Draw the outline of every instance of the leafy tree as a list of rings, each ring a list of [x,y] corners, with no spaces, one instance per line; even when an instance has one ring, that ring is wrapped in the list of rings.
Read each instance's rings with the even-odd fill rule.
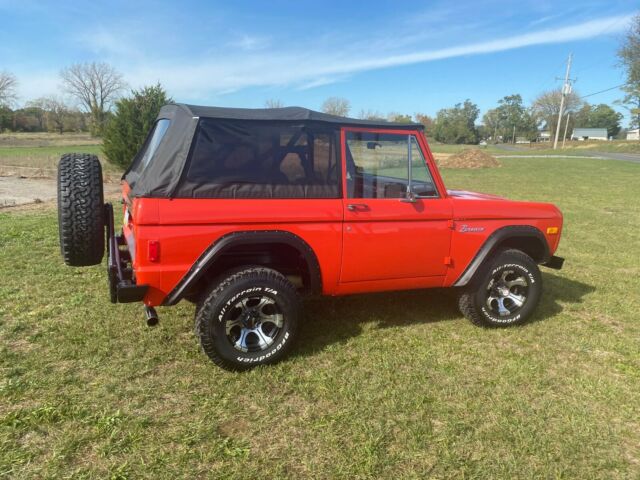
[[[595,107],[585,103],[581,109],[575,115],[575,126],[579,128],[606,128],[608,137],[615,137],[621,130],[620,122],[624,116],[616,111],[608,105],[604,104],[600,104]]]
[[[535,139],[537,134],[537,125],[534,117],[530,111],[523,105],[522,97],[518,94],[502,97],[497,108],[488,111],[483,117],[483,121],[485,128],[485,134],[491,137],[495,140],[500,136],[504,142],[511,142],[514,135],[514,126],[516,136],[524,136],[531,140]]]
[[[91,129],[93,135],[102,135],[109,116],[108,112],[126,85],[121,74],[110,65],[103,62],[92,62],[75,64],[62,70],[60,74],[65,91],[79,101],[81,106],[90,113],[92,122]]]
[[[433,129],[434,137],[439,142],[455,144],[474,144],[478,143],[478,133],[475,124],[479,114],[479,108],[468,99],[462,104],[456,104],[453,108],[438,110]]]
[[[12,110],[8,107],[4,106],[0,106],[0,134],[5,130],[9,130],[13,128],[13,118],[14,114]]]
[[[423,124],[425,128],[425,135],[429,137],[433,137],[434,118],[428,115],[420,113],[417,113],[414,115],[416,122]]]
[[[12,105],[16,101],[17,97],[16,91],[18,83],[16,77],[12,73],[4,71],[5,72],[0,72],[0,107],[7,107]]]
[[[621,89],[626,93],[620,103],[631,112],[631,128],[640,128],[640,13],[632,21],[631,26],[624,39],[622,45],[617,53],[620,65],[625,70],[626,78],[625,86]]]
[[[555,135],[562,96],[562,88],[542,92],[534,101],[532,107],[532,111],[536,121],[539,125],[541,123],[551,132],[551,140],[553,140]],[[580,98],[576,93],[572,92],[565,97],[564,112],[566,114],[570,113],[573,115],[582,105]]]
[[[412,119],[410,115],[406,115],[395,112],[390,112],[387,117],[390,122],[403,123],[412,123]]]
[[[347,99],[338,97],[331,97],[326,99],[322,106],[322,111],[325,113],[340,116],[347,116],[351,108],[350,102]]]
[[[145,87],[140,90],[133,90],[130,97],[122,98],[115,103],[115,113],[108,123],[104,135],[104,145],[103,149],[107,157],[111,162],[124,168],[128,167],[135,156],[142,146],[162,106],[172,101],[160,84]]]

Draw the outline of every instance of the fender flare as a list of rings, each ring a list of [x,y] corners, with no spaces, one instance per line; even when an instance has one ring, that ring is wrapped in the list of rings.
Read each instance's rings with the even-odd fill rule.
[[[203,276],[211,265],[224,254],[227,249],[234,246],[267,243],[281,243],[293,247],[301,253],[309,269],[310,290],[313,294],[322,293],[322,284],[320,266],[315,253],[306,241],[291,232],[278,230],[258,230],[256,231],[237,231],[224,235],[215,241],[202,253],[189,270],[167,296],[163,302],[164,306],[174,305],[183,298],[185,292]]]
[[[467,285],[471,280],[484,261],[499,243],[510,238],[534,238],[542,243],[544,251],[542,260],[537,263],[545,264],[550,258],[549,246],[543,233],[537,227],[523,225],[501,227],[491,234],[480,248],[473,259],[452,286],[459,287]]]

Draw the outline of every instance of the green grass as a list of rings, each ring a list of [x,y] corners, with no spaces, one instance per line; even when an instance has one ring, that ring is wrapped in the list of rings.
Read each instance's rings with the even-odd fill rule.
[[[274,366],[234,375],[214,367],[200,351],[192,333],[193,307],[188,304],[160,309],[161,325],[153,329],[146,328],[140,306],[108,304],[104,266],[76,269],[63,266],[58,249],[55,210],[0,212],[0,379],[0,476],[19,478],[519,478],[636,478],[640,477],[640,327],[637,317],[640,306],[640,165],[579,159],[503,159],[501,169],[443,171],[448,187],[493,192],[514,198],[556,202],[565,214],[565,230],[559,253],[568,259],[563,271],[544,271],[545,294],[533,321],[519,328],[487,330],[474,327],[457,313],[452,290],[390,293],[308,301],[298,344],[290,358]]]
[[[0,174],[4,171],[15,171],[20,174],[31,176],[54,176],[61,154],[75,152],[97,154],[101,159],[105,173],[114,175],[122,171],[105,160],[100,139],[93,138],[86,134],[66,133],[62,135],[49,133],[11,133],[0,135]]]
[[[34,147],[0,146],[0,168],[18,167],[24,169],[28,169],[41,170],[45,173],[54,173],[61,155],[65,153],[71,153],[75,152],[96,154],[101,158],[104,171],[107,173],[117,173],[122,170],[106,161],[105,160],[101,145],[68,145],[64,146],[46,146]]]
[[[640,153],[640,142],[634,141],[593,141],[589,142],[574,141],[570,142],[566,142],[564,150],[559,146],[557,150],[553,150],[551,143],[542,143],[507,145],[516,147],[519,150],[507,150],[498,148],[490,144],[486,146],[470,145],[460,145],[440,144],[433,142],[430,143],[431,150],[435,153],[447,153],[454,154],[470,148],[479,148],[492,154],[497,155],[533,155],[537,154],[542,155],[564,155],[568,156],[579,155],[584,155],[590,152],[601,152],[624,153],[636,154]]]

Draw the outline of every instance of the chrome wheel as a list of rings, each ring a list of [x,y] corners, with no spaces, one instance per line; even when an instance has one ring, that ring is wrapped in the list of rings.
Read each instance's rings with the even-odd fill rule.
[[[527,300],[529,284],[526,278],[522,273],[511,270],[504,270],[495,274],[491,279],[487,287],[487,296],[486,305],[491,312],[501,317],[511,316],[517,314],[522,308]]]
[[[243,352],[259,352],[265,350],[272,345],[284,325],[284,317],[274,299],[265,295],[244,297],[234,305],[225,316],[225,325],[227,338],[236,350]]]

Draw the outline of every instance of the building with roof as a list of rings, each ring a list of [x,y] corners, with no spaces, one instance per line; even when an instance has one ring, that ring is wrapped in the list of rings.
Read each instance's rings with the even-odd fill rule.
[[[574,128],[571,137],[572,140],[577,140],[581,141],[588,140],[600,140],[604,141],[608,140],[607,128]]]
[[[628,130],[626,134],[626,140],[640,140],[640,129],[636,129],[632,130]]]

